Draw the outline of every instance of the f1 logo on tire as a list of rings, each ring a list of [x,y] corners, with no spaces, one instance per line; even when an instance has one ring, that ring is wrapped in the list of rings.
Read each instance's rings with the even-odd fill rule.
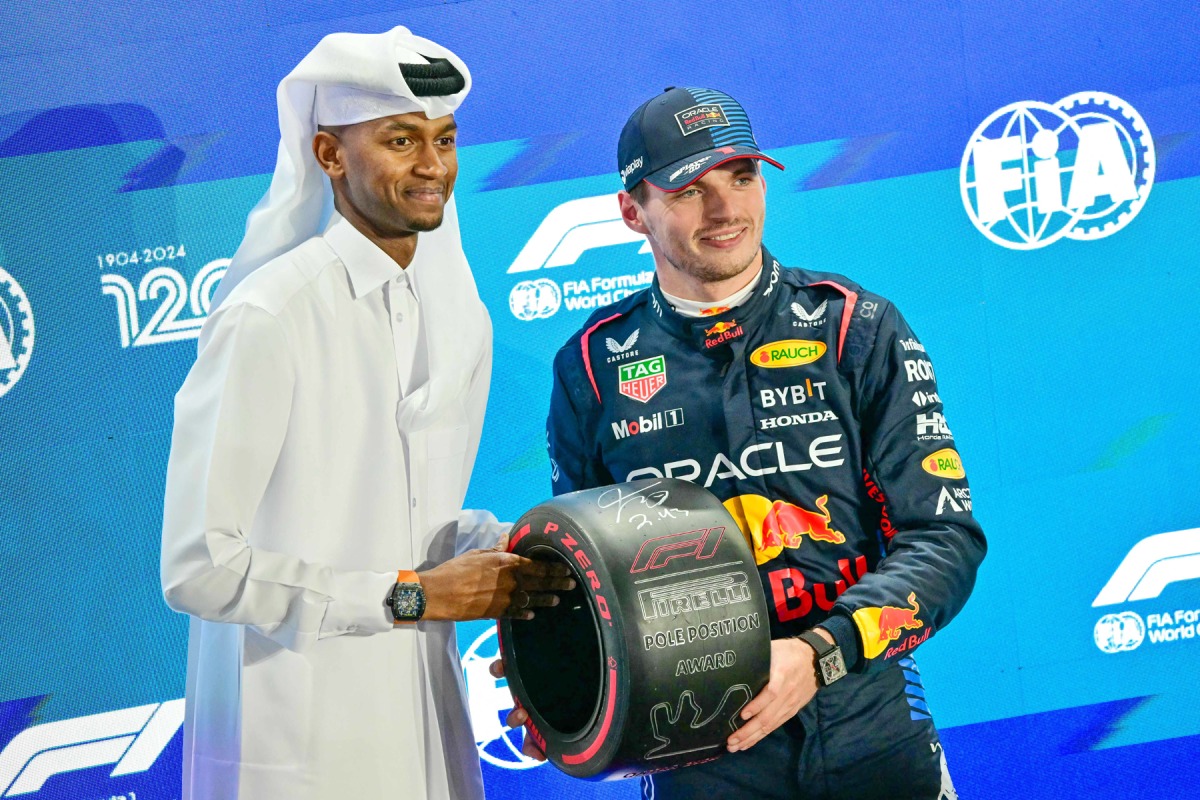
[[[666,535],[647,540],[642,545],[634,559],[629,573],[634,573],[661,568],[673,559],[692,557],[698,560],[709,559],[714,555],[723,535],[724,527],[716,527]]]

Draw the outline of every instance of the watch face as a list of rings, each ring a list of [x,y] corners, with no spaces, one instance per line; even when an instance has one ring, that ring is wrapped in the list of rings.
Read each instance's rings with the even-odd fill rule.
[[[421,589],[417,587],[397,587],[393,599],[393,613],[399,619],[415,620],[421,616],[422,607]]]
[[[837,680],[845,676],[847,672],[840,648],[833,652],[819,659],[824,684],[828,685]]]

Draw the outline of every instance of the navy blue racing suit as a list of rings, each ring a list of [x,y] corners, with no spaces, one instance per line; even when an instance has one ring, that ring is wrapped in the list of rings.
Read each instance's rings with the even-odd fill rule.
[[[796,718],[751,748],[707,764],[656,776],[651,787],[660,797],[948,798],[954,796],[912,652],[958,613],[971,592],[987,544],[971,512],[970,490],[944,414],[929,356],[892,303],[838,275],[783,267],[763,248],[763,272],[750,298],[735,308],[697,319],[677,314],[655,284],[595,313],[556,355],[547,439],[555,494],[647,477],[673,477],[700,483],[721,499],[753,546],[771,617],[772,638],[788,637],[818,625],[833,634],[852,674],[820,691]]]

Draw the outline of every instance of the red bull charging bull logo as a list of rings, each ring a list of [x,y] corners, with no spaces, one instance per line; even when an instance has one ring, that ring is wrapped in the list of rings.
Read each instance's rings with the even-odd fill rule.
[[[786,548],[799,548],[805,535],[818,541],[840,544],[846,541],[844,534],[834,529],[827,506],[828,496],[822,495],[816,499],[815,504],[819,511],[812,511],[795,504],[780,500],[774,500],[758,495],[738,495],[723,503],[739,526],[754,552],[756,563],[761,565],[777,557]]]
[[[883,653],[889,643],[900,638],[903,630],[915,630],[924,626],[924,622],[916,618],[921,609],[914,593],[910,593],[908,597],[909,608],[887,606],[860,608],[854,612],[853,618],[861,632],[865,658],[874,658]]]
[[[715,323],[711,328],[705,329],[705,347],[710,348],[740,336],[744,333],[744,329],[734,319],[727,322],[723,321]]]

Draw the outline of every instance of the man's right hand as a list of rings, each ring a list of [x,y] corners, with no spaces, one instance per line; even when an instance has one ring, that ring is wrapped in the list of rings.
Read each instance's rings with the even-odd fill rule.
[[[470,551],[419,574],[427,605],[422,619],[462,621],[504,617],[527,620],[533,618],[535,608],[558,605],[559,597],[553,592],[567,591],[576,587],[569,568],[566,564],[537,561],[506,552],[507,536],[494,549]]]

